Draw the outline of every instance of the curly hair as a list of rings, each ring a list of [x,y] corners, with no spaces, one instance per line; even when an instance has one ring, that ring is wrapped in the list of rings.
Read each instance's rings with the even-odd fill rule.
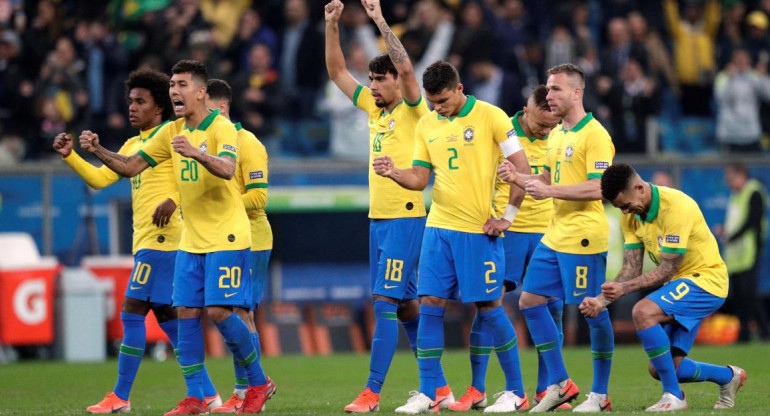
[[[169,95],[169,77],[164,73],[151,69],[140,69],[130,73],[128,78],[125,82],[125,91],[127,100],[131,90],[135,88],[140,88],[147,89],[150,93],[156,105],[162,109],[162,119],[167,120],[171,119],[173,115],[173,110]]]
[[[372,59],[369,63],[368,67],[369,71],[375,74],[385,74],[390,73],[393,77],[397,79],[398,73],[393,63],[390,58],[391,57],[387,54],[381,54]]]
[[[447,61],[439,60],[430,65],[423,73],[423,86],[426,92],[430,94],[438,94],[447,89],[452,89],[460,83],[460,77],[455,67]]]
[[[609,201],[615,200],[619,194],[628,188],[629,182],[636,174],[636,172],[630,165],[623,163],[617,163],[606,169],[601,178],[601,189],[603,198]]]

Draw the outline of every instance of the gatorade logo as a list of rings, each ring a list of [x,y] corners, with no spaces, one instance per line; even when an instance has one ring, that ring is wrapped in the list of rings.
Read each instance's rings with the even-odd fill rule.
[[[31,279],[24,282],[18,286],[13,296],[13,304],[14,312],[20,321],[29,326],[41,324],[46,320],[45,279]]]

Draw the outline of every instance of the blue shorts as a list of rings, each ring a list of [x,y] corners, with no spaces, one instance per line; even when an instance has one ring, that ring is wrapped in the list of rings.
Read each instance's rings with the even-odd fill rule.
[[[424,216],[418,218],[374,219],[370,220],[369,247],[370,280],[373,294],[384,296],[398,300],[417,299],[417,266],[426,219]]]
[[[514,290],[520,286],[527,267],[533,254],[543,235],[539,233],[525,233],[510,231],[504,233],[503,243],[505,255],[505,273],[504,282],[506,290],[509,292]]]
[[[251,279],[249,275],[249,249],[231,251],[222,251],[207,253],[191,253],[179,250],[174,275],[174,283],[173,306],[179,306],[200,308],[206,306],[229,305],[249,308],[252,296]]]
[[[269,260],[272,250],[264,250],[260,251],[251,251],[251,260],[250,264],[251,268],[252,298],[250,299],[251,309],[257,309],[261,300],[268,273],[268,266]]]
[[[671,346],[679,349],[686,353],[690,352],[702,320],[719,309],[726,299],[712,295],[701,288],[688,279],[679,279],[669,282],[645,297],[658,305],[667,316],[673,316],[676,322],[663,325],[669,337]]]
[[[125,296],[142,301],[159,304],[170,305],[172,301],[174,269],[178,251],[163,251],[147,249],[143,249],[136,252],[134,259],[134,265],[129,283],[126,288]]]
[[[497,300],[502,296],[503,273],[505,269],[505,257],[501,238],[484,235],[430,227],[426,227],[422,245],[419,268],[418,296],[428,295],[446,299],[461,299],[466,303]]]
[[[601,293],[601,285],[606,281],[606,266],[607,252],[586,255],[557,252],[540,242],[533,253],[524,278],[523,291],[543,296],[563,299],[566,304],[579,304],[584,298],[589,296],[594,297]]]

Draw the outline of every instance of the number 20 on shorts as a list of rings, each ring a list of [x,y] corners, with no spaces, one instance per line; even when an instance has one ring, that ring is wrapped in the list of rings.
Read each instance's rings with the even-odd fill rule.
[[[237,266],[232,267],[219,267],[219,270],[225,272],[219,278],[219,288],[227,289],[228,288],[236,288],[240,287],[241,281],[241,268]]]

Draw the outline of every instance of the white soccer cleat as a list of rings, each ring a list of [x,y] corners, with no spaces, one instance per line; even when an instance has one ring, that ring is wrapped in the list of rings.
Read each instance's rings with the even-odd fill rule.
[[[213,410],[213,409],[221,407],[223,405],[223,401],[218,393],[214,396],[205,397],[204,400],[209,410]]]
[[[587,396],[587,400],[582,403],[574,408],[572,412],[585,413],[592,413],[608,411],[612,411],[611,404],[609,398],[606,394],[598,394],[591,391]]]
[[[575,399],[579,396],[579,389],[570,378],[558,384],[549,385],[545,395],[535,407],[530,410],[531,413],[535,413],[551,411],[557,409],[558,407]]]
[[[739,367],[731,365],[727,365],[733,372],[733,378],[727,383],[720,386],[719,398],[714,407],[716,409],[722,409],[733,408],[735,405],[735,398],[739,389],[743,386],[747,378],[746,372]]]
[[[455,403],[455,398],[452,392],[450,387],[448,385],[441,388],[436,388],[436,400],[434,401],[434,405],[438,404],[440,409],[448,409],[451,404]]]
[[[504,391],[495,394],[493,397],[497,399],[494,404],[484,409],[484,413],[505,413],[528,410],[529,408],[529,401],[525,393],[524,397],[517,396],[511,391]]]
[[[406,404],[395,409],[395,413],[410,414],[438,413],[439,407],[434,402],[434,401],[424,394],[416,391],[411,391],[409,395],[413,396],[409,398]]]
[[[645,411],[650,412],[665,412],[683,410],[687,410],[688,406],[686,400],[686,398],[680,399],[675,396],[669,392],[664,392],[661,399],[655,404],[647,408]]]

